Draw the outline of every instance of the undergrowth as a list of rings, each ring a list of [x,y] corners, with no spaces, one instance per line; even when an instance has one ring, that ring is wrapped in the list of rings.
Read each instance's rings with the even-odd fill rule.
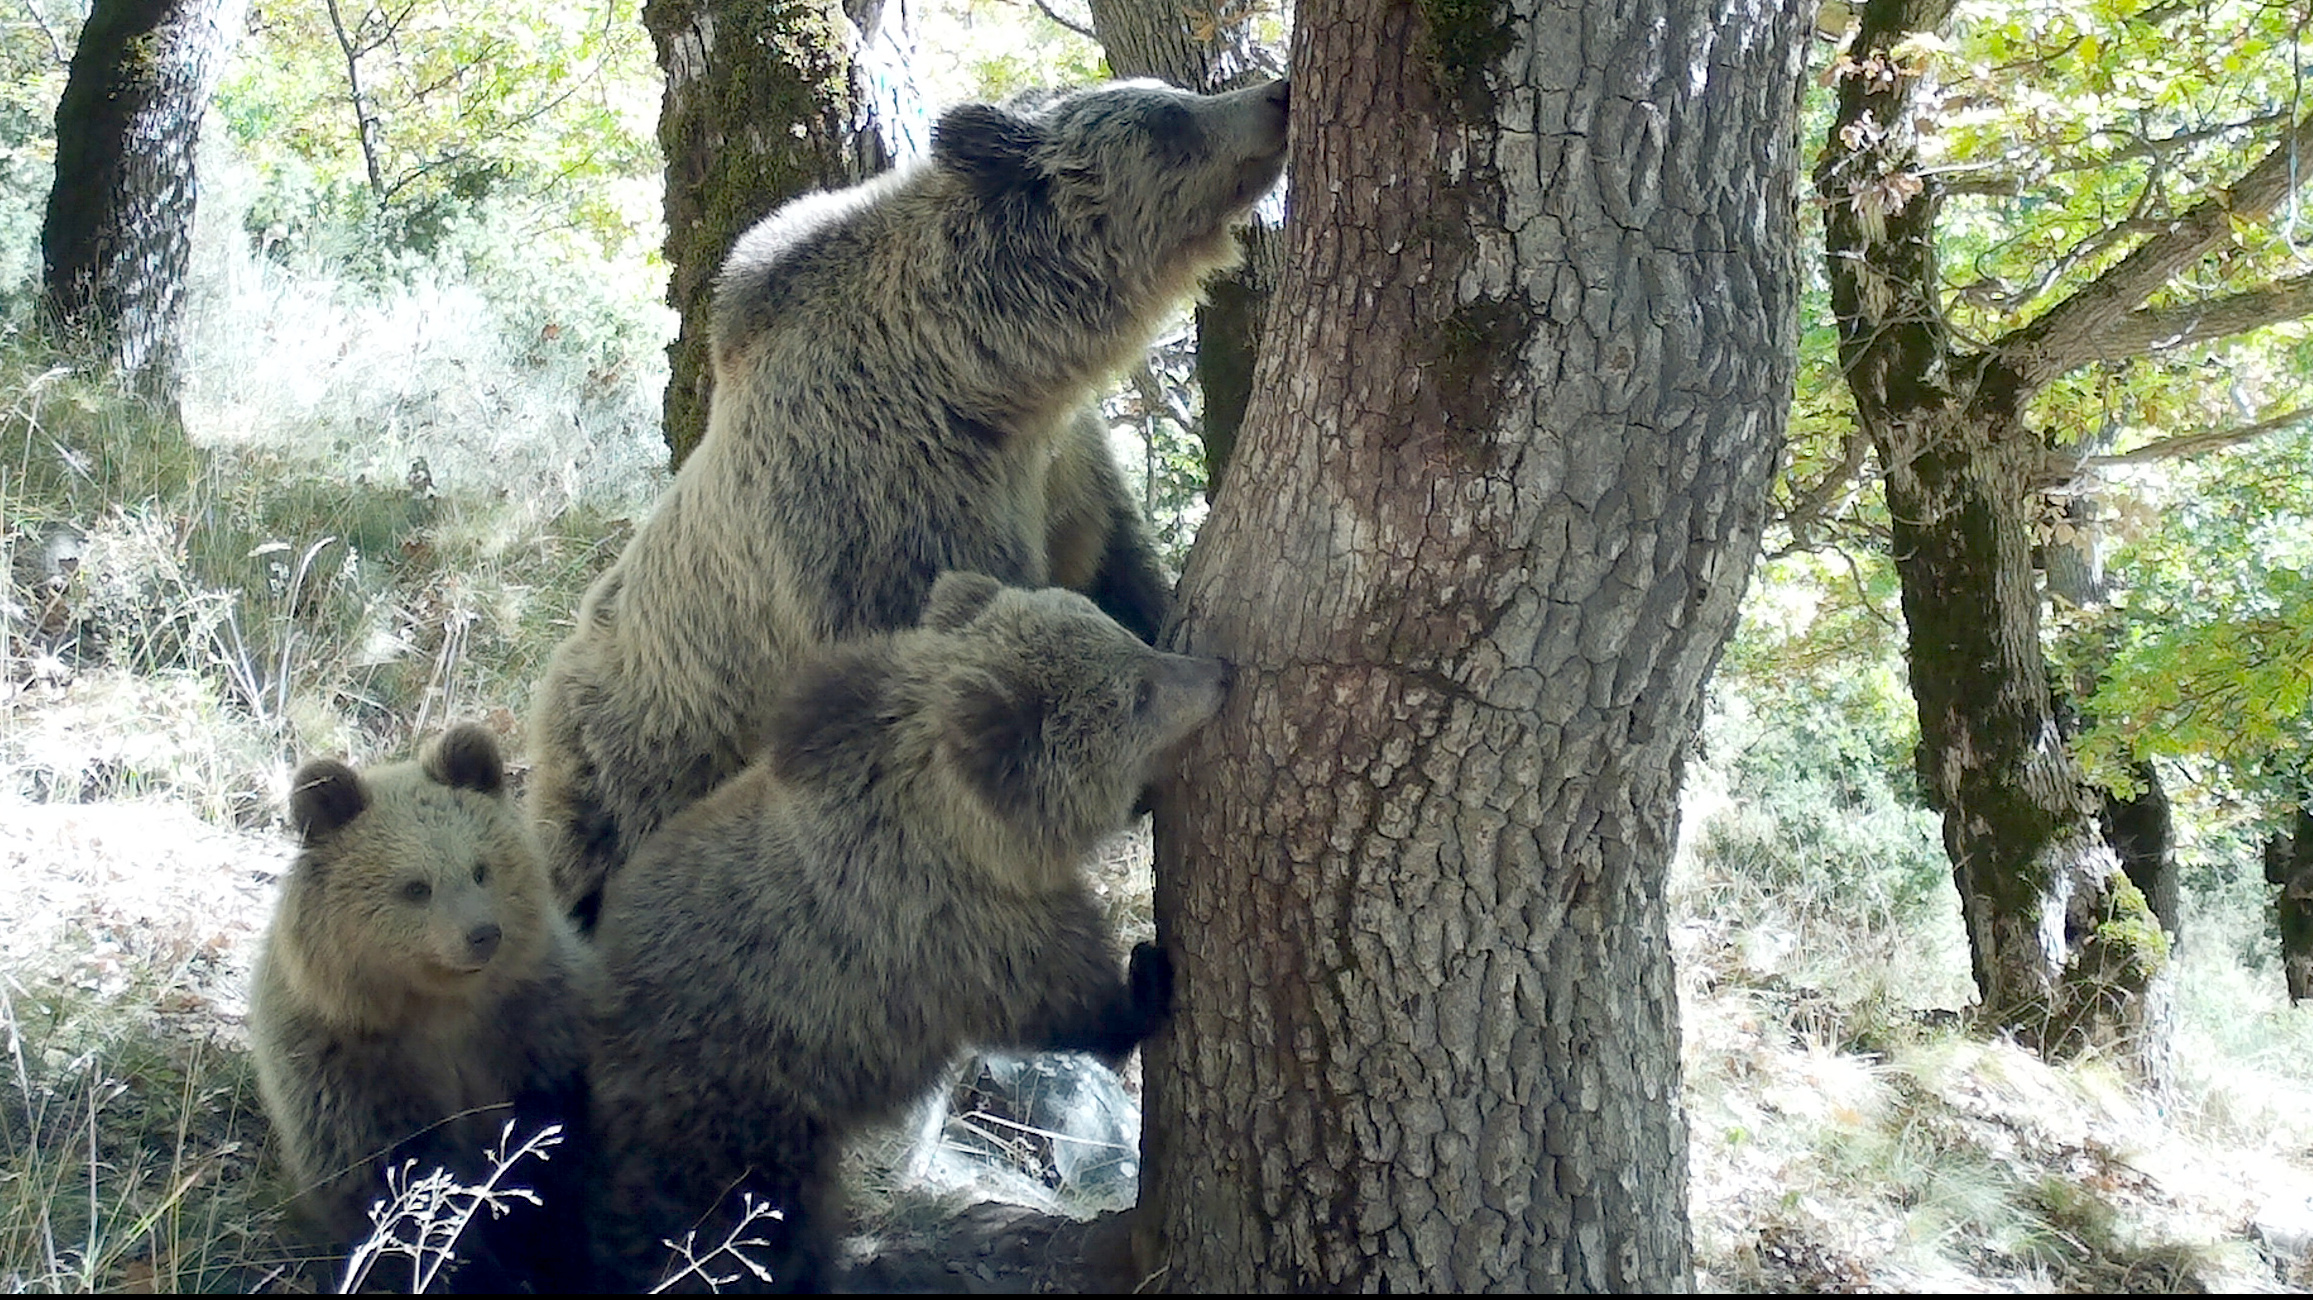
[[[2303,1283],[2305,1264],[2281,1247],[2259,1247],[2265,1217],[2313,1209],[2313,1017],[2285,1005],[2253,846],[2214,809],[2179,798],[2187,880],[2192,881],[2174,1020],[2176,1077],[2167,1089],[2144,1088],[2120,1064],[2093,1056],[2055,1067],[2008,1041],[1984,1041],[1965,1021],[1974,987],[1935,817],[1921,803],[1909,765],[1915,729],[1894,659],[1773,674],[1743,670],[1774,661],[1755,644],[1730,651],[1686,786],[1682,841],[1669,889],[1680,981],[1698,1280],[1706,1289],[1851,1291],[2001,1288],[2166,1291]]]
[[[109,998],[66,983],[0,984],[0,1290],[248,1291],[280,1275],[291,1261],[271,1257],[282,1191],[259,1165],[266,1131],[246,1053],[155,1012],[166,1004],[167,984],[143,979]]]

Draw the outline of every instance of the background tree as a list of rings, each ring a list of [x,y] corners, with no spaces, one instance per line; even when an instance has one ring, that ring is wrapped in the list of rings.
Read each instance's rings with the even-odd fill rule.
[[[1154,77],[1199,93],[1218,93],[1278,74],[1261,43],[1257,21],[1263,14],[1250,0],[1237,0],[1207,10],[1182,7],[1164,0],[1090,0],[1092,27],[1105,49],[1111,71],[1118,77]],[[1195,371],[1203,397],[1201,429],[1207,496],[1216,492],[1250,397],[1260,330],[1279,269],[1281,242],[1276,228],[1256,216],[1238,236],[1245,255],[1240,265],[1212,279],[1195,309],[1197,329]]]
[[[55,176],[42,229],[44,292],[49,311],[63,328],[87,334],[118,369],[147,391],[169,399],[177,385],[177,336],[197,193],[195,159],[201,121],[230,43],[241,28],[244,0],[97,0],[82,29],[56,115]]]
[[[648,216],[627,205],[625,179],[658,163],[637,123],[651,112],[634,101],[653,71],[634,0],[598,0],[579,7],[513,1],[483,10],[442,0],[330,0],[323,4],[260,8],[253,21],[256,47],[228,82],[223,108],[238,137],[253,143],[267,157],[270,185],[258,211],[277,242],[296,241],[332,220],[361,229],[382,249],[432,256],[452,223],[470,218],[482,202],[515,200],[530,223],[567,225],[587,233],[611,255]]]
[[[2101,805],[2067,744],[2044,650],[2035,557],[2044,491],[2100,449],[2081,427],[2076,375],[2204,343],[2313,311],[2313,277],[2270,278],[2287,259],[2249,226],[2286,199],[2313,121],[2265,106],[2240,114],[2241,90],[2255,100],[2270,84],[2208,92],[2209,72],[2178,65],[2268,49],[2285,16],[2155,5],[2134,13],[2007,14],[1955,25],[1951,0],[1877,0],[1861,7],[1853,42],[1834,70],[1839,96],[1816,183],[1825,202],[1827,263],[1843,373],[1884,476],[1892,553],[1902,582],[1923,784],[1942,813],[1985,1018],[2053,1051],[2126,1035],[2159,1060],[2154,984],[2166,955],[2141,893],[2128,886],[2099,819]],[[1960,193],[2007,205],[1995,237],[1946,202]],[[1980,109],[2007,103],[2031,144],[2000,135]],[[1972,279],[1947,282],[1945,254],[1964,249]],[[2058,98],[2044,84],[2061,75],[2074,93]],[[1921,142],[1945,127],[1930,161]]]
[[[1624,8],[1471,7],[1317,0],[1298,11],[1286,258],[1241,443],[1182,581],[1176,644],[1234,662],[1239,676],[1223,716],[1194,740],[1157,806],[1157,922],[1179,976],[1176,1020],[1147,1055],[1146,1267],[1176,1289],[1669,1289],[1689,1281],[1678,1039],[1662,888],[1702,684],[1735,622],[1790,399],[1794,343],[1794,127],[1804,23],[1796,6],[1741,10],[1657,0]]]
[[[680,333],[670,348],[671,374],[666,393],[666,434],[673,464],[678,466],[704,434],[712,384],[708,316],[713,278],[738,235],[783,201],[809,189],[850,184],[889,165],[858,58],[860,34],[881,20],[881,0],[649,0],[642,17],[654,40],[666,84],[658,134],[666,162],[666,259],[670,268],[669,302],[681,316]]]

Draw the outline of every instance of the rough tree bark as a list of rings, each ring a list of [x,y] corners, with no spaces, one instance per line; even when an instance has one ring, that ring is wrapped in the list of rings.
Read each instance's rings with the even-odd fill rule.
[[[1157,919],[1178,976],[1175,1020],[1149,1047],[1141,1263],[1166,1287],[1187,1291],[1684,1289],[1690,1274],[1674,984],[1662,890],[1701,687],[1737,617],[1791,396],[1794,348],[1793,183],[1804,8],[1645,0],[1618,7],[1309,0],[1297,16],[1286,256],[1242,441],[1183,577],[1171,643],[1232,661],[1237,685],[1157,796]]]
[[[2174,947],[2181,937],[2181,898],[2171,805],[2157,769],[2149,759],[2132,765],[2133,792],[2098,791],[2098,825],[2105,841],[2112,847],[2126,876],[2142,894]],[[2047,594],[2078,609],[2089,610],[2110,604],[2111,591],[2104,564],[2104,530],[2098,521],[2099,497],[2088,483],[2077,486],[2065,513],[2072,529],[2069,538],[2051,538],[2043,545]],[[2056,703],[2061,738],[2069,746],[2094,720],[2078,714],[2079,702],[2088,699],[2111,657],[2110,645],[2089,647]],[[2100,452],[2110,447],[2108,435],[2099,433],[2095,449]]]
[[[1264,66],[1250,26],[1255,13],[1251,4],[1222,4],[1207,12],[1162,0],[1090,0],[1089,11],[1113,73],[1120,77],[1156,77],[1182,88],[1209,94],[1240,88],[1276,74]],[[1198,335],[1196,373],[1203,393],[1202,432],[1207,498],[1216,493],[1251,395],[1260,332],[1278,273],[1282,244],[1278,230],[1256,220],[1238,235],[1245,255],[1239,266],[1213,279],[1195,310]]]
[[[78,40],[57,111],[55,174],[42,229],[45,300],[53,320],[67,331],[83,335],[142,391],[172,403],[178,382],[178,332],[197,194],[195,158],[201,120],[232,41],[241,31],[247,0],[96,0]]]
[[[2313,276],[2206,302],[2158,307],[2142,305],[2226,239],[2232,222],[2268,214],[2289,192],[2296,151],[2313,148],[2313,118],[2308,118],[2235,185],[2177,217],[2090,283],[1980,351],[1963,348],[1941,314],[1935,240],[1940,192],[1916,167],[1917,82],[1886,53],[1911,32],[1935,32],[1951,14],[1953,0],[1869,0],[1852,46],[1860,73],[1844,77],[1816,185],[1826,201],[1827,260],[1845,373],[1883,467],[1921,732],[1920,777],[1943,818],[1985,1019],[2057,1054],[2092,1044],[2131,1044],[2154,1069],[2167,1057],[2155,987],[2169,951],[2140,891],[2129,885],[2099,823],[2100,806],[2063,739],[2040,642],[2041,597],[2031,556],[2037,500],[2052,454],[2025,417],[2028,400],[2048,383],[2084,365],[2227,335],[2313,310]]]
[[[642,17],[653,38],[665,82],[658,132],[666,163],[664,251],[670,268],[669,303],[680,315],[680,333],[669,349],[671,373],[664,401],[664,423],[671,464],[677,468],[704,434],[712,386],[708,323],[713,278],[736,237],[780,203],[808,190],[849,184],[889,165],[855,61],[860,32],[880,19],[876,0],[647,0]]]

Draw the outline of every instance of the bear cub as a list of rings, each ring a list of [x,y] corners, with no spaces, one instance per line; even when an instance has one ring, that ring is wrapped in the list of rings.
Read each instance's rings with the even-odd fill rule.
[[[302,842],[256,964],[249,1018],[260,1091],[307,1217],[340,1253],[372,1234],[368,1206],[389,1194],[383,1171],[414,1159],[414,1177],[445,1167],[470,1186],[484,1178],[506,1122],[515,1121],[511,1150],[552,1122],[564,1125],[563,1144],[515,1166],[501,1184],[532,1189],[544,1202],[501,1217],[478,1211],[458,1243],[453,1287],[476,1290],[585,1286],[584,1256],[548,1230],[578,1213],[586,1115],[584,1071],[602,990],[599,965],[557,905],[529,827],[506,790],[501,754],[487,729],[469,723],[450,730],[415,760],[357,772],[337,760],[310,761],[294,777],[289,811]]]
[[[1096,86],[1027,104],[956,106],[937,121],[929,159],[854,187],[793,200],[739,238],[716,280],[712,329],[714,384],[708,430],[640,531],[585,597],[575,630],[555,654],[534,706],[532,799],[558,892],[590,926],[604,882],[654,829],[737,771],[761,748],[768,712],[798,657],[827,642],[909,627],[941,571],[975,570],[1012,585],[1080,589],[1138,637],[1154,639],[1171,594],[1099,420],[1085,411],[1208,274],[1237,256],[1231,228],[1272,187],[1284,163],[1289,92],[1278,81],[1209,97],[1141,81]]]
[[[1124,972],[1080,866],[1100,838],[1124,827],[1159,758],[1220,708],[1228,673],[1221,661],[1154,651],[1073,591],[1005,589],[983,574],[951,573],[938,580],[918,628],[833,646],[799,669],[772,714],[769,745],[757,763],[667,825],[609,885],[596,938],[614,990],[593,1072],[602,1163],[593,1218],[607,1286],[651,1286],[673,1263],[662,1243],[696,1229],[695,1254],[711,1251],[738,1221],[743,1197],[784,1211],[784,1222],[759,1223],[775,1287],[816,1288],[839,1222],[835,1164],[842,1143],[865,1125],[897,1118],[965,1048],[1087,1051],[1118,1065],[1170,1010],[1171,971],[1159,949],[1142,944]]]

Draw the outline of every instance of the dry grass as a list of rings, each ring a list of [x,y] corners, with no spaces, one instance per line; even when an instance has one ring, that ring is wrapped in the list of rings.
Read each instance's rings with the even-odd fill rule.
[[[1691,1145],[1690,1209],[1704,1289],[1846,1291],[2147,1291],[2267,1289],[2309,1281],[2303,1260],[2262,1243],[2278,1225],[2313,1224],[2313,1017],[2285,1007],[2277,972],[2249,970],[2256,892],[2211,900],[2187,921],[2175,1038],[2179,1067],[2173,1089],[2152,1091],[2096,1058],[2053,1067],[2010,1042],[1970,1038],[1959,1014],[1971,989],[1955,900],[1926,907],[1932,922],[1870,905],[1871,888],[1846,898],[1798,861],[1780,888],[1760,888],[1749,854],[1717,855],[1747,815],[1726,793],[1725,774],[1706,768],[1689,781],[1682,849],[1671,882]]]

